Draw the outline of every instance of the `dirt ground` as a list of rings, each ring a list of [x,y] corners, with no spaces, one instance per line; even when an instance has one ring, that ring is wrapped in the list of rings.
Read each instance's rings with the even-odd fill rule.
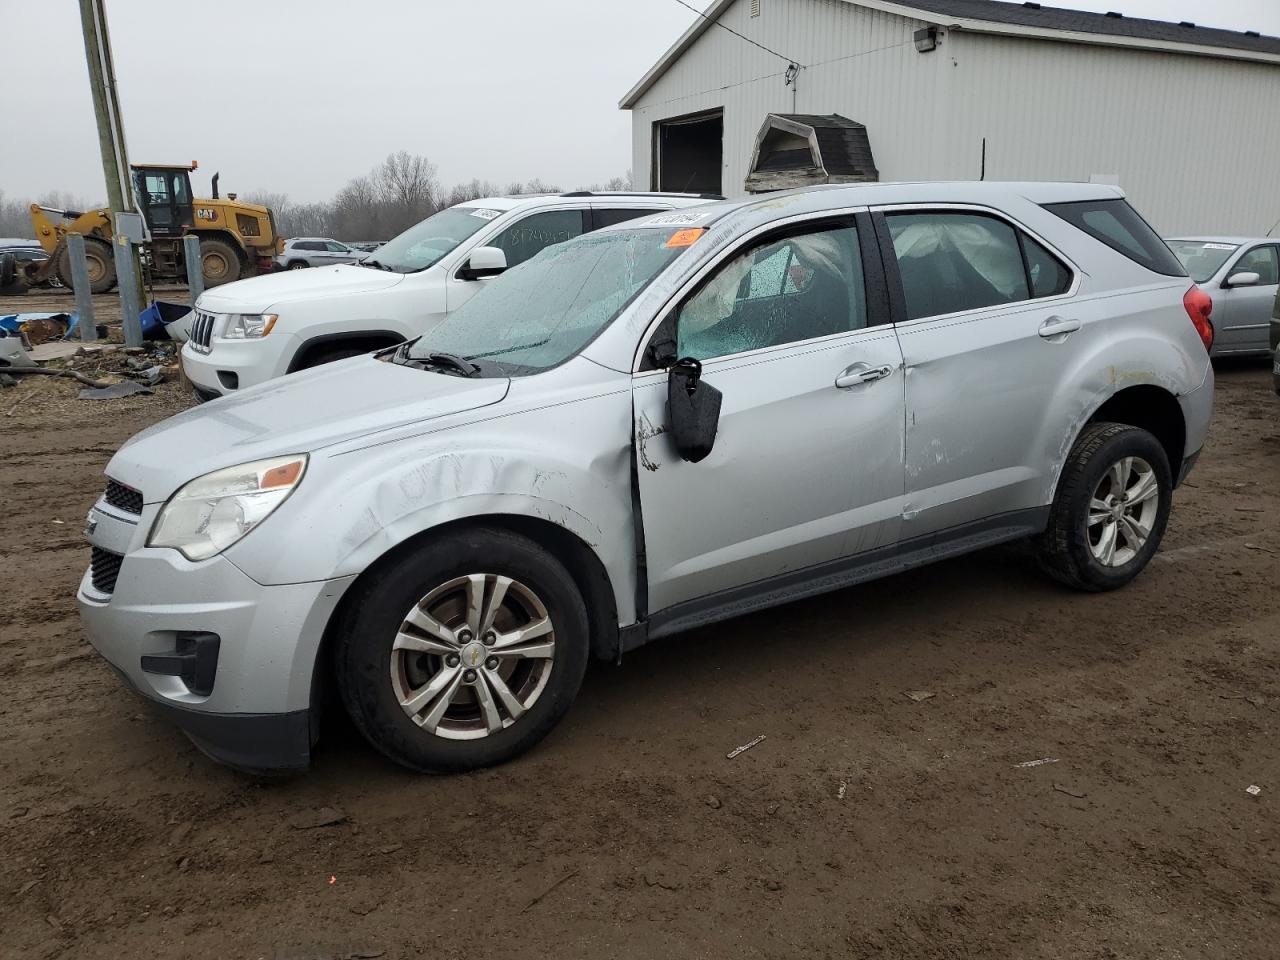
[[[594,664],[567,720],[532,754],[499,769],[448,778],[417,778],[384,762],[343,722],[331,718],[308,776],[257,782],[215,765],[142,707],[85,644],[73,600],[88,555],[79,530],[112,451],[131,434],[187,404],[179,385],[164,384],[156,395],[98,404],[76,401],[71,383],[26,384],[0,392],[0,571],[0,957],[447,958],[558,957],[1273,958],[1280,929],[1280,589],[1280,406],[1263,365],[1220,367],[1214,431],[1199,467],[1178,494],[1162,554],[1131,588],[1104,596],[1075,595],[1041,578],[1015,549],[994,550],[655,643],[614,664]],[[761,735],[767,739],[731,760],[726,752]]]

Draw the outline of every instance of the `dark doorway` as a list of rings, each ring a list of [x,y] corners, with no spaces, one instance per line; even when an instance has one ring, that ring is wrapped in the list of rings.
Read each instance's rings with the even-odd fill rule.
[[[653,153],[652,189],[662,191],[722,194],[723,136],[723,109],[655,122],[653,134]]]

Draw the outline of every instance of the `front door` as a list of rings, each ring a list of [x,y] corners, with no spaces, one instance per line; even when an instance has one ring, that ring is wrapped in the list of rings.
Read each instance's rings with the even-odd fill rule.
[[[1075,275],[1064,259],[1008,220],[981,210],[886,209],[879,224],[891,242],[905,309],[897,328],[906,370],[906,504],[902,534],[904,540],[992,519],[1042,505],[1065,437],[1072,436],[1075,405],[1060,401],[1059,384],[1074,371],[1073,358],[1088,338],[1107,335],[1095,322],[1099,308],[1074,300]]]
[[[177,237],[183,235],[184,228],[193,225],[193,205],[190,191],[189,176],[186,171],[148,171],[138,171],[135,181],[135,188],[149,228],[154,237]]]
[[[1280,260],[1276,244],[1258,245],[1245,252],[1227,272],[1226,282],[1230,283],[1232,277],[1244,273],[1257,273],[1259,278],[1258,283],[1241,286],[1227,286],[1211,291],[1214,307],[1212,318],[1216,331],[1214,349],[1215,354],[1239,352],[1260,352],[1269,349],[1269,332],[1270,318],[1280,282]]]
[[[899,529],[903,490],[903,384],[899,346],[879,291],[868,300],[862,251],[875,246],[863,239],[851,220],[810,224],[757,239],[725,257],[693,289],[654,336],[676,341],[675,355],[702,361],[702,381],[723,393],[717,436],[711,454],[696,464],[681,459],[670,436],[667,409],[668,376],[664,369],[638,373],[634,381],[634,437],[646,556],[649,613],[892,543]]]

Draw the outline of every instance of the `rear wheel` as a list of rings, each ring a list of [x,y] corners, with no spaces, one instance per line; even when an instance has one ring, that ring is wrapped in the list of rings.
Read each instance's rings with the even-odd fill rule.
[[[359,587],[343,610],[335,656],[336,685],[356,726],[377,749],[396,762],[423,772],[463,771],[504,762],[529,749],[551,730],[568,708],[580,687],[588,656],[588,626],[584,603],[570,575],[555,557],[529,539],[503,530],[482,528],[435,537]]]
[[[201,267],[206,287],[237,281],[245,269],[238,251],[229,243],[223,240],[202,238],[200,242]]]
[[[105,293],[116,287],[117,277],[112,248],[106,241],[93,237],[85,237],[85,249],[86,263],[91,292],[95,294]],[[73,288],[70,250],[64,241],[55,253],[56,260],[53,272],[65,287]]]
[[[1065,465],[1046,531],[1036,541],[1041,564],[1052,577],[1079,589],[1094,591],[1115,589],[1130,582],[1146,566],[1163,537],[1171,508],[1172,476],[1164,448],[1149,432],[1129,425],[1111,423],[1090,424],[1074,445]]]

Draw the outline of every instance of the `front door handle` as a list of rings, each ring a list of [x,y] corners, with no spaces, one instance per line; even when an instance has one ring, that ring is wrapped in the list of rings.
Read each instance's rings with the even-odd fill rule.
[[[1041,338],[1050,339],[1057,337],[1064,337],[1079,330],[1082,325],[1079,320],[1062,318],[1057,316],[1051,316],[1038,328],[1038,333]]]
[[[883,379],[892,373],[893,368],[889,366],[871,367],[867,364],[859,362],[848,367],[835,378],[834,385],[840,389],[846,389]]]

